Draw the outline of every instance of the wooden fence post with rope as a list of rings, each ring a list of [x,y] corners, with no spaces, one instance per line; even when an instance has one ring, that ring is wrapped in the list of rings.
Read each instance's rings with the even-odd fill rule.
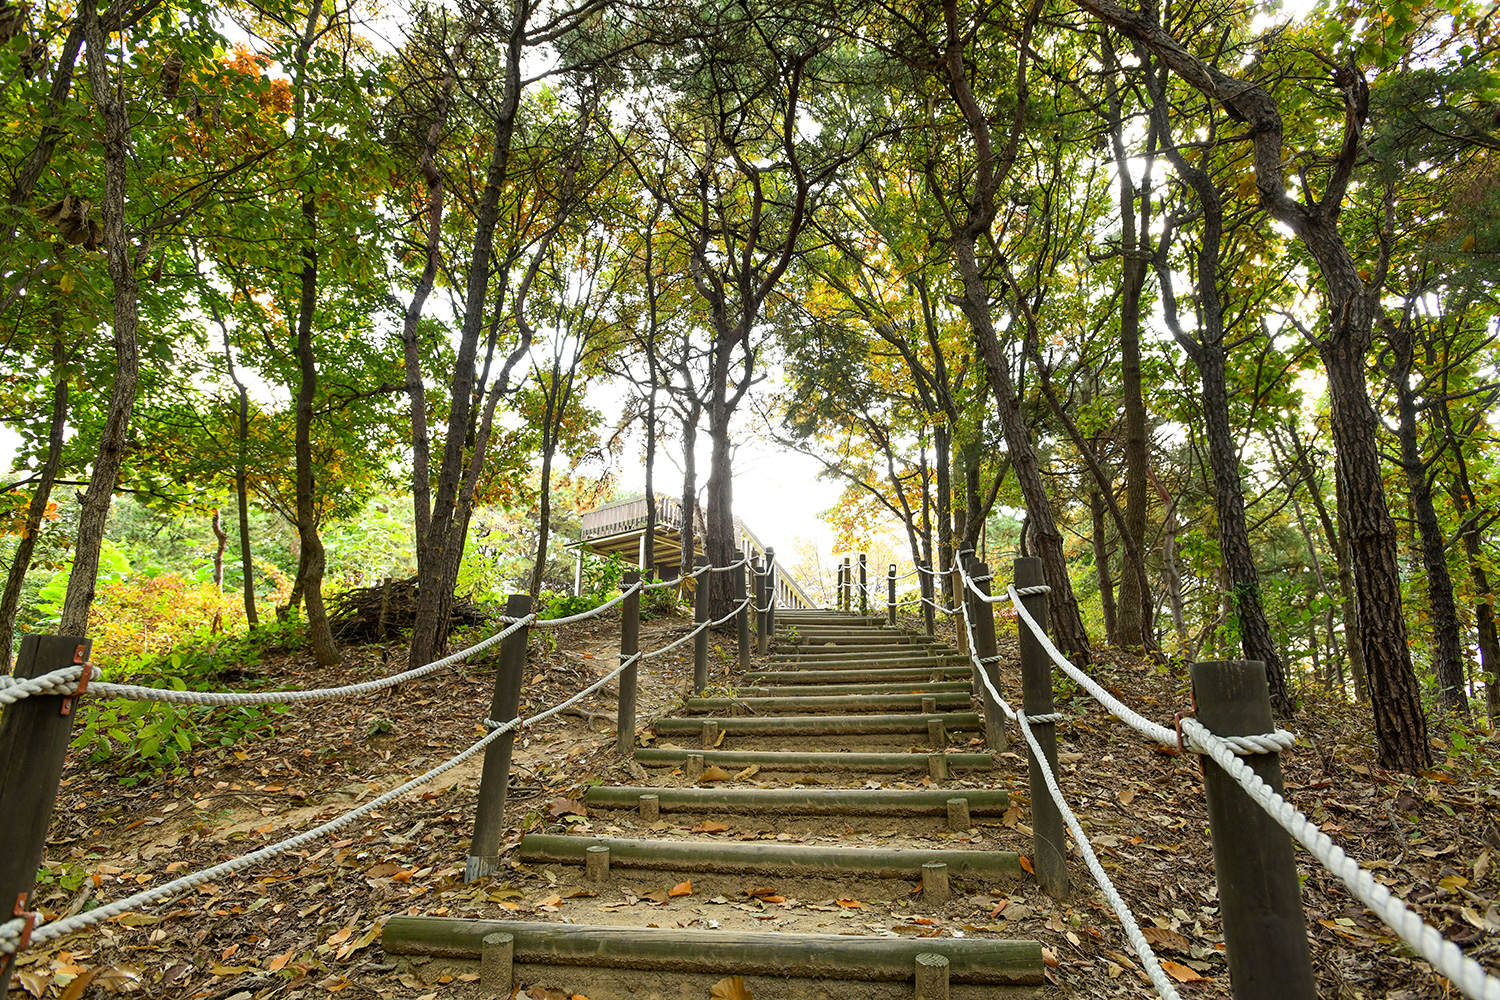
[[[0,816],[6,819],[0,826],[0,924],[18,916],[31,918],[30,899],[45,852],[45,845],[73,725],[77,697],[72,695],[35,695],[9,705],[0,714]],[[89,677],[91,640],[75,636],[29,635],[22,637],[14,677],[25,680],[76,664],[84,664],[84,678]],[[6,994],[15,963],[15,956],[0,955],[0,998]],[[79,693],[86,688],[86,680],[80,680]]]
[[[702,694],[707,687],[708,671],[707,651],[709,639],[705,628],[695,636],[693,645],[694,653],[694,676],[693,689],[695,694]],[[708,573],[704,572],[698,578],[694,591],[694,626],[700,626],[709,620]],[[695,560],[695,566],[702,570],[710,564],[707,555],[698,555]]]
[[[973,669],[983,672],[998,689],[998,655],[993,613],[990,605],[978,599],[966,587],[962,595],[968,601],[969,615],[974,635],[974,656],[980,661]],[[986,748],[993,752],[1001,752],[1009,749],[1008,738],[1004,728],[1004,717],[988,686],[976,675],[975,681],[983,700],[984,708]],[[985,563],[972,561],[967,564],[970,577],[975,579],[976,586],[987,596],[989,570]]]
[[[747,595],[747,566],[743,557],[733,571],[733,592],[735,600],[741,602],[741,607],[735,617],[736,623],[737,648],[739,669],[743,671],[749,670],[751,665],[750,624],[750,614],[749,607],[743,603]]]
[[[504,813],[514,742],[514,729],[486,747],[476,810],[473,836],[465,870],[465,883],[473,882],[493,872],[499,864],[499,849],[505,828]],[[524,626],[502,640],[487,719],[497,723],[505,723],[519,715],[520,697],[528,653],[529,627]],[[510,618],[524,618],[532,612],[532,598],[526,594],[513,594],[508,597],[504,614]]]
[[[1032,812],[1034,870],[1041,888],[1054,899],[1067,899],[1070,894],[1070,880],[1066,860],[1066,832],[1060,811],[1051,796],[1029,743],[1027,749],[1029,786]],[[1059,774],[1055,723],[1050,721],[1030,721],[1031,717],[1048,716],[1055,712],[1051,661],[1036,635],[1024,624],[1019,630],[1019,655],[1022,684],[1023,708],[1045,762],[1055,776]],[[1018,590],[1043,585],[1045,581],[1042,560],[1034,557],[1020,557],[1014,561],[1013,578]],[[1025,610],[1045,629],[1048,620],[1047,593],[1036,593],[1020,597]]]
[[[632,757],[634,753],[636,720],[638,661],[623,669],[618,682],[617,751],[623,756]],[[622,604],[622,621],[620,655],[622,661],[635,657],[639,650],[639,623],[640,591],[629,594]],[[639,570],[629,570],[623,574],[622,587],[629,589],[641,580]]]
[[[1317,996],[1291,836],[1212,760],[1200,756],[1227,958],[1234,1000],[1314,1000]],[[1190,669],[1198,722],[1215,735],[1225,737],[1266,735],[1275,731],[1264,664],[1259,661],[1198,661]],[[1278,794],[1285,794],[1279,755],[1273,752],[1245,755],[1244,762]]]

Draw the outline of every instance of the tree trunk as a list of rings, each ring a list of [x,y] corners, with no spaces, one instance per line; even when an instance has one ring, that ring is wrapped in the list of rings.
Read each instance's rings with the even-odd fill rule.
[[[125,221],[125,176],[129,160],[129,121],[122,90],[111,84],[108,61],[108,34],[97,12],[95,0],[84,0],[78,15],[84,22],[87,47],[87,67],[93,99],[103,121],[104,189],[100,210],[103,247],[107,255],[113,293],[113,337],[116,367],[111,396],[88,487],[80,501],[81,510],[73,564],[59,624],[60,635],[87,636],[88,618],[96,588],[98,565],[114,488],[123,464],[127,434],[136,396],[139,370],[138,327],[138,288]]]
[[[1483,550],[1468,464],[1446,402],[1435,408],[1455,457],[1457,479],[1449,488],[1451,498],[1463,521],[1461,533],[1475,591],[1476,628],[1481,670],[1486,690],[1486,713],[1491,720],[1500,719],[1500,638],[1497,633],[1494,599]]]
[[[952,573],[954,552],[951,480],[951,432],[947,421],[934,427],[935,465],[937,490],[938,564],[940,588],[936,590],[934,599],[942,601],[946,607],[955,607],[952,589]]]
[[[1441,708],[1469,716],[1469,705],[1464,686],[1463,656],[1458,613],[1446,557],[1446,539],[1433,504],[1433,492],[1418,438],[1418,402],[1411,383],[1414,347],[1411,330],[1404,322],[1387,324],[1394,362],[1390,380],[1397,399],[1397,434],[1400,450],[1400,462],[1408,483],[1428,595],[1430,621],[1434,643],[1432,663],[1437,685],[1437,700]]]
[[[243,594],[243,598],[248,626],[253,629],[258,626],[253,558],[249,522],[249,511],[247,478],[248,474],[246,451],[248,432],[248,395],[246,387],[236,381],[239,393],[238,447],[236,461],[235,479]]]
[[[699,407],[692,403],[682,415],[682,426],[684,470],[682,509],[681,547],[679,565],[679,579],[685,579],[694,569],[697,519],[696,500],[697,495],[696,450],[696,439],[698,431]]]
[[[733,504],[730,422],[733,412],[729,404],[728,378],[730,354],[736,341],[725,331],[717,336],[712,368],[709,407],[709,431],[711,447],[711,461],[707,489],[705,551],[711,566],[725,566],[736,558]],[[706,574],[699,582],[700,587],[706,585],[711,618],[721,617],[728,612],[733,600],[731,573]]]
[[[211,527],[216,540],[216,546],[213,565],[213,579],[216,587],[222,592],[224,572],[224,555],[226,550],[228,537],[222,526],[220,509],[216,508],[212,514]]]
[[[1107,641],[1112,646],[1119,645],[1115,591],[1109,564],[1109,549],[1105,518],[1105,506],[1100,492],[1096,489],[1089,494],[1092,522],[1092,542]]]
[[[554,358],[550,382],[547,387],[543,429],[543,458],[540,480],[537,547],[529,591],[534,603],[539,597],[545,570],[550,533],[551,502],[550,497],[550,482],[552,465],[562,416],[557,407],[560,388],[559,381],[558,359]]]
[[[417,605],[408,660],[414,666],[431,661],[445,648],[456,581],[472,510],[472,490],[466,489],[465,470],[470,458],[469,481],[477,480],[481,459],[478,448],[469,453],[476,399],[476,359],[485,321],[501,192],[506,182],[511,146],[522,89],[520,66],[531,5],[525,0],[516,0],[504,57],[505,81],[496,117],[484,187],[475,216],[473,247],[468,264],[463,317],[450,386],[451,403],[441,464],[426,532],[418,535],[419,563],[427,566],[419,571]]]
[[[0,601],[0,674],[9,674],[11,669],[15,619],[21,593],[60,464],[66,423],[69,389],[62,345],[54,344],[54,390],[47,454],[38,473],[35,487],[28,507],[26,520]]]
[[[1283,123],[1277,103],[1263,88],[1227,74],[1193,55],[1148,15],[1107,0],[1076,0],[1079,6],[1158,55],[1182,80],[1230,110],[1253,142],[1253,166],[1261,205],[1272,217],[1288,226],[1316,261],[1324,286],[1327,322],[1317,346],[1327,376],[1337,473],[1347,515],[1348,537],[1377,742],[1377,759],[1383,767],[1415,773],[1431,765],[1431,754],[1407,637],[1401,598],[1395,529],[1386,500],[1377,443],[1378,422],[1370,402],[1364,375],[1380,288],[1367,286],[1338,228],[1339,211],[1362,146],[1363,109],[1368,103],[1367,85],[1356,71],[1341,88],[1345,106],[1344,140],[1327,173],[1328,180],[1318,204],[1306,206],[1290,196],[1283,172]]]
[[[1038,556],[1042,559],[1046,580],[1051,589],[1048,602],[1054,642],[1071,657],[1086,662],[1090,656],[1088,640],[1068,574],[1061,533],[1056,524],[1051,505],[1005,358],[994,330],[988,302],[988,290],[979,268],[972,241],[961,237],[953,242],[964,290],[960,305],[975,335],[977,351],[982,358],[999,413],[1010,460],[1024,498]]]
[[[303,202],[303,215],[309,242],[303,247],[295,352],[299,373],[295,415],[296,511],[300,561],[299,574],[308,625],[309,639],[315,659],[322,667],[337,664],[340,658],[329,624],[321,590],[326,561],[325,550],[319,534],[311,440],[311,433],[318,378],[312,339],[318,272],[318,256],[314,241],[316,230],[316,205],[311,199]]]

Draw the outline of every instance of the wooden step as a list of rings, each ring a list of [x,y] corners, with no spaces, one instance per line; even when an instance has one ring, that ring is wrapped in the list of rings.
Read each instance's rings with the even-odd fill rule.
[[[716,719],[720,731],[732,734],[749,734],[775,736],[810,735],[923,733],[928,732],[928,722],[938,721],[949,731],[979,731],[984,726],[977,712],[954,712],[928,713],[914,712],[907,714],[862,715],[802,715],[735,717]],[[701,734],[704,720],[696,718],[663,717],[654,722],[657,735]]]
[[[640,748],[635,751],[635,762],[647,767],[674,767],[682,765],[689,757],[700,756],[706,766],[717,765],[728,770],[738,770],[757,764],[767,772],[848,770],[871,773],[914,771],[930,771],[929,759],[933,754],[917,753],[754,751],[696,749]],[[992,756],[984,753],[941,753],[942,759],[949,769],[967,769],[990,770],[996,766]]]
[[[750,686],[737,688],[737,695],[767,697],[787,695],[802,696],[889,693],[919,693],[930,694],[939,692],[966,691],[972,690],[972,681],[941,681],[921,680],[908,682],[835,684],[817,685]]]
[[[776,671],[752,671],[745,674],[746,682],[758,684],[804,684],[916,681],[924,679],[957,679],[971,677],[972,668],[964,663],[923,667],[903,667],[782,670]]]
[[[920,711],[939,711],[970,707],[970,693],[966,690],[931,693],[884,693],[811,696],[755,696],[728,698],[687,698],[682,709],[689,714],[727,712],[739,708],[760,712],[834,713]],[[926,701],[932,701],[932,709],[923,708]]]
[[[944,937],[914,938],[631,927],[397,915],[386,923],[380,943],[387,954],[478,959],[486,936],[497,932],[512,935],[515,966],[556,965],[642,970],[648,972],[695,972],[720,977],[736,974],[802,978],[901,981],[911,980],[917,955],[937,953],[947,958],[952,982],[997,985],[1034,985],[1043,982],[1042,946],[1036,941]]]
[[[946,816],[950,799],[966,799],[970,815],[1002,815],[1010,806],[1010,796],[1006,790],[953,788],[935,789],[828,789],[690,788],[638,786],[593,786],[586,792],[585,803],[589,808],[614,809],[638,809],[641,795],[656,795],[660,810],[700,813],[774,813],[804,815],[875,815]]]
[[[922,864],[933,862],[946,863],[950,877],[971,875],[1010,880],[1023,876],[1017,853],[1005,851],[909,849],[793,845],[769,842],[643,840],[539,834],[531,833],[524,836],[520,844],[521,861],[531,864],[547,862],[584,865],[586,850],[592,846],[608,847],[610,867],[691,872],[754,872],[766,876],[819,877],[850,875],[887,879],[920,880]]]

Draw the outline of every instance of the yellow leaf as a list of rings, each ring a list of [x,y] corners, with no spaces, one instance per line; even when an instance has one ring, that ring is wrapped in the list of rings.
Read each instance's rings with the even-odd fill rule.
[[[722,979],[710,988],[710,997],[716,1000],[752,1000],[752,994],[739,975]]]
[[[724,769],[716,765],[710,765],[704,772],[700,779],[701,782],[722,781],[729,780],[730,774]]]
[[[674,897],[688,896],[692,894],[692,886],[690,880],[678,884],[669,889],[668,895]]]
[[[76,280],[73,272],[64,272],[59,281],[59,287],[64,292],[70,292],[74,289]],[[1470,242],[1474,239],[1471,235]]]
[[[1019,856],[1019,864],[1026,872],[1034,874],[1034,867],[1031,861],[1026,856]]]

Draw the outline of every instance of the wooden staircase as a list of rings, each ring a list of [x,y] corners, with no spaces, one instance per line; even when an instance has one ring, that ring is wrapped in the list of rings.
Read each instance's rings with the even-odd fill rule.
[[[733,691],[686,699],[678,714],[660,718],[635,755],[636,784],[595,786],[583,798],[591,818],[587,835],[560,824],[520,840],[520,862],[555,875],[560,892],[597,893],[590,922],[397,916],[386,925],[382,941],[387,952],[474,961],[489,951],[488,988],[472,996],[511,996],[511,985],[557,985],[587,998],[708,998],[714,984],[737,974],[754,1000],[948,997],[1004,999],[1045,996],[1041,945],[992,934],[972,897],[1003,893],[1024,875],[1016,852],[998,849],[1010,797],[994,757],[967,745],[984,729],[971,697],[968,660],[948,646],[859,616],[827,611],[779,611],[770,656]]]

